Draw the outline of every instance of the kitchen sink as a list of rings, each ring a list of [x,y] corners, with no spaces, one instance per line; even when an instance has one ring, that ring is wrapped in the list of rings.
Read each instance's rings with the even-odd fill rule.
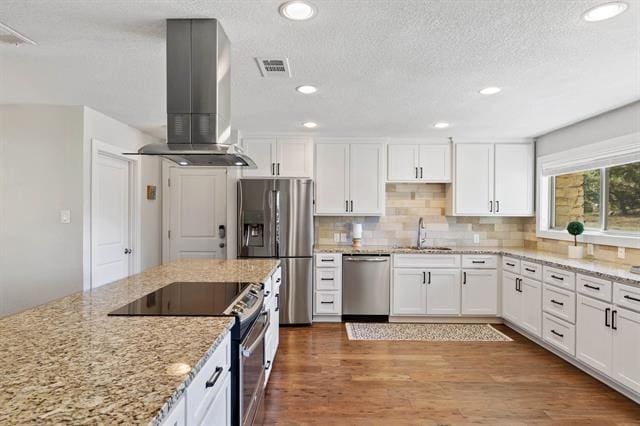
[[[430,246],[426,246],[419,248],[416,246],[403,246],[401,247],[396,247],[399,249],[423,250],[444,251],[452,250],[452,248],[446,247]]]

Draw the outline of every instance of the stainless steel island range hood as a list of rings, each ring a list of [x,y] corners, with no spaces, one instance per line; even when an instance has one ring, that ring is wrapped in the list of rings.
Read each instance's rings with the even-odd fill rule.
[[[230,41],[217,19],[168,19],[167,24],[167,115],[168,119],[167,132],[167,144],[148,144],[139,149],[137,155],[154,155],[169,159],[183,166],[245,166],[256,168],[256,164],[235,145],[230,144]]]

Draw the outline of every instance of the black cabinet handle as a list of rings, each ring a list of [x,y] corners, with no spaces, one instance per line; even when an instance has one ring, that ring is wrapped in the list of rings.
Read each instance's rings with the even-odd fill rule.
[[[617,310],[613,310],[612,312],[611,327],[613,330],[617,330]]]
[[[551,302],[560,306],[564,306],[564,303],[556,301],[556,300],[551,299]]]
[[[606,308],[605,311],[605,325],[606,327],[610,327],[609,318],[609,313],[611,310],[610,308]]]
[[[562,338],[565,336],[563,334],[559,333],[552,329],[551,332],[552,333]]]
[[[346,205],[345,210],[347,212],[349,212],[349,204],[348,200],[345,200]]]
[[[424,168],[420,167],[420,178],[423,178],[423,169]]]
[[[280,163],[277,163],[277,168],[276,175],[278,175],[279,177],[280,173]]]
[[[493,201],[489,201],[490,208],[490,212],[493,212]]]
[[[517,291],[521,293],[523,292],[522,289],[522,279],[520,278],[515,279],[517,280]]]
[[[510,266],[511,267],[515,267],[515,264],[507,262],[506,265]]]
[[[334,281],[334,279],[332,278],[321,278],[321,281]]]
[[[561,281],[564,281],[564,278],[556,275],[551,274],[553,275],[550,275],[552,279],[553,278]]]
[[[496,201],[496,213],[500,212],[499,211],[499,205],[500,207],[499,202],[500,201]]]
[[[276,307],[275,312],[278,312],[280,307],[280,294],[278,293],[275,295],[276,299]]]
[[[272,362],[273,361],[269,360],[266,362],[265,369],[265,370],[269,370],[271,366]]]
[[[466,284],[467,282],[467,272],[463,272],[463,284]]]
[[[484,264],[487,262],[478,260],[473,260],[472,263],[475,264]]]
[[[418,167],[415,167],[415,177],[417,180],[418,176]]]
[[[352,199],[350,202],[351,206],[351,210],[349,211],[353,212],[354,208],[354,203]]]
[[[321,259],[321,262],[334,262],[334,259]]]
[[[423,276],[423,284],[426,284],[426,272],[424,271],[422,272]]]
[[[518,284],[519,280],[518,278],[515,278],[515,289],[518,293],[519,291]]]
[[[529,272],[534,273],[537,271],[535,270],[530,268],[526,268],[525,266],[525,270]]]
[[[332,304],[335,302],[329,302],[321,301],[321,304]]]
[[[205,388],[209,388],[214,386],[218,380],[223,371],[223,367],[216,367],[216,368],[212,376],[207,380],[205,384]]]
[[[271,167],[272,169],[272,175],[274,175],[274,177],[276,173],[275,172],[275,163],[272,163]]]
[[[599,291],[600,289],[600,287],[592,286],[588,284],[584,284],[584,287]]]
[[[627,295],[625,295],[624,298],[627,299],[632,300],[638,302],[640,302],[640,299]]]
[[[431,284],[431,273],[429,270],[428,275],[428,284]]]

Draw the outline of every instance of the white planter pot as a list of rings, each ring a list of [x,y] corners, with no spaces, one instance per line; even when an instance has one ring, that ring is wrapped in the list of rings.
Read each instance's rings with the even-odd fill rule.
[[[584,247],[582,246],[568,246],[568,257],[574,259],[580,259],[584,257]]]

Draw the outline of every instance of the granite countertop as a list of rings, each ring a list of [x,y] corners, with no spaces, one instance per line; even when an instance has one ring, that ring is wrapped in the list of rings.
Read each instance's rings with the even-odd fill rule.
[[[214,317],[107,317],[109,312],[174,281],[264,281],[280,263],[276,260],[253,260],[183,260],[152,268],[142,273],[88,292],[80,292],[0,320],[0,424],[140,424],[159,423],[233,325],[232,318]]]
[[[605,279],[640,287],[640,275],[630,272],[629,268],[610,262],[605,262],[587,258],[581,259],[570,259],[566,255],[550,252],[520,248],[498,247],[454,247],[450,250],[432,249],[420,249],[401,247],[371,246],[364,246],[359,249],[355,249],[350,246],[330,245],[319,245],[314,248],[315,252],[354,254],[364,254],[368,253],[375,254],[421,254],[491,254],[506,255],[576,272],[596,275]]]

